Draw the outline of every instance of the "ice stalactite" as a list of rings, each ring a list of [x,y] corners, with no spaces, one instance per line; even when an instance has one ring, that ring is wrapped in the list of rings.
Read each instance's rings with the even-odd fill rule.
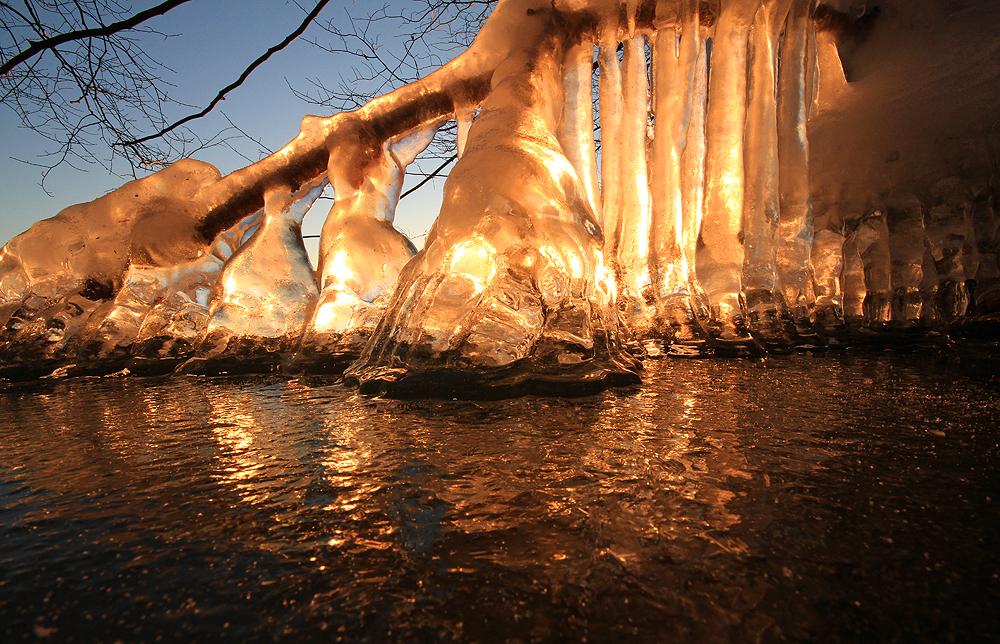
[[[111,302],[123,282],[123,274],[129,265],[147,266],[162,261],[170,265],[197,258],[201,248],[191,231],[190,197],[203,186],[218,180],[219,172],[211,164],[184,159],[146,178],[135,180],[108,194],[89,203],[71,206],[52,218],[37,223],[0,249],[0,312],[0,352],[6,362],[31,362],[73,358],[112,306]]]
[[[920,289],[924,276],[923,268],[925,251],[924,208],[919,199],[911,194],[901,194],[886,204],[886,212],[889,235],[889,246],[892,263],[891,283],[892,287],[892,321],[896,327],[911,327],[916,325],[922,317],[923,304]]]
[[[469,130],[470,130],[478,107],[462,108],[456,112],[456,148],[457,157],[460,158],[464,153],[465,146],[467,142]]]
[[[564,63],[563,90],[565,98],[559,137],[564,152],[576,171],[579,179],[584,185],[591,208],[600,221],[602,209],[600,199],[594,132],[593,87],[594,44],[589,39],[568,48]]]
[[[263,211],[248,217],[218,237],[208,252],[202,258],[170,267],[152,267],[132,266],[126,273],[123,286],[116,295],[111,309],[81,350],[80,361],[87,362],[109,361],[113,363],[127,361],[127,368],[133,371],[141,368],[137,360],[155,361],[185,357],[191,353],[207,325],[211,294],[226,261],[256,232],[263,220]],[[147,364],[148,369],[159,370],[171,367],[169,361],[159,365]]]
[[[302,341],[296,364],[302,369],[308,365],[330,371],[340,371],[359,355],[365,342],[374,330],[391,297],[401,269],[417,252],[412,243],[393,227],[394,214],[400,195],[406,168],[433,140],[438,127],[431,127],[384,142],[381,164],[370,166],[359,190],[338,194],[323,226],[320,249],[319,266],[320,298]]]
[[[193,359],[182,368],[187,371],[213,370],[212,362],[219,358],[231,362],[272,362],[276,365],[285,360],[295,347],[315,306],[319,293],[302,239],[300,227],[303,217],[328,184],[324,178],[305,185],[293,194],[281,189],[268,193],[265,198],[264,221],[252,238],[226,264],[217,283],[206,331]]]
[[[934,204],[928,211],[927,235],[936,275],[938,279],[937,307],[945,319],[950,320],[964,315],[969,303],[969,294],[965,283],[976,275],[978,266],[970,239],[972,235],[972,205],[961,182],[954,176],[937,182],[932,188]]]
[[[865,288],[862,305],[863,323],[865,327],[875,330],[881,330],[889,323],[891,304],[890,294],[891,290],[891,259],[888,241],[889,234],[884,212],[877,211],[864,218],[853,234],[856,247],[863,264]]]
[[[560,41],[551,35],[529,44],[501,63],[493,79],[493,88],[471,129],[466,150],[446,181],[444,205],[423,249],[404,269],[392,301],[360,358],[344,375],[367,391],[424,394],[431,390],[502,392],[531,383],[556,382],[561,386],[599,386],[610,378],[636,379],[620,352],[612,275],[605,268],[601,251],[603,240],[584,184],[564,154],[556,135],[562,111],[562,49]]]
[[[811,70],[815,63],[811,50],[814,27],[809,15],[812,0],[792,0],[781,48],[778,76],[777,121],[778,126],[779,208],[778,242],[776,259],[783,302],[798,334],[811,334],[810,313],[814,298],[809,263],[813,240],[813,218],[809,179],[808,108],[812,101]]]
[[[619,139],[623,105],[621,71],[617,51],[618,43],[616,27],[603,30],[598,54],[599,70],[599,118],[601,126],[601,179],[600,183],[602,204],[600,221],[604,234],[603,253],[607,263],[617,271],[617,241],[621,236],[620,193],[619,178],[621,165]]]
[[[741,242],[744,192],[744,131],[747,109],[747,48],[751,24],[759,3],[752,0],[730,0],[722,4],[712,40],[708,109],[706,120],[705,198],[701,232],[702,246],[698,255],[698,275],[707,293],[711,308],[710,333],[714,341],[723,345],[734,344],[738,346],[753,342],[748,332],[742,304],[742,279],[744,250]]]
[[[698,3],[693,0],[684,0],[677,6],[667,3],[658,3],[657,30],[653,48],[654,128],[651,176],[652,208],[650,251],[649,259],[657,300],[657,315],[654,333],[661,335],[678,350],[682,346],[703,342],[699,316],[701,289],[695,272],[694,253],[700,219],[700,185],[692,191],[692,184],[701,183],[704,148],[704,83],[707,70],[703,53]]]
[[[790,340],[780,319],[783,307],[778,285],[777,262],[777,236],[779,221],[779,158],[776,93],[777,51],[780,35],[790,4],[790,0],[773,0],[758,7],[752,26],[749,44],[746,125],[744,137],[743,265],[742,286],[749,326],[753,334],[769,344],[788,344]]]
[[[619,305],[633,333],[644,338],[651,331],[655,312],[655,298],[649,266],[651,202],[648,176],[647,149],[649,90],[646,59],[646,37],[640,34],[625,39],[622,61],[623,112],[618,132],[620,234],[617,240],[617,269],[619,280]]]

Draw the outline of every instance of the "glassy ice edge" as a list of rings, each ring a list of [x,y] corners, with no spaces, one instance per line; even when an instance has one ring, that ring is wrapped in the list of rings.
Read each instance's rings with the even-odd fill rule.
[[[746,355],[847,346],[948,346],[957,341],[995,348],[1000,335],[1000,218],[995,180],[995,100],[1000,64],[977,64],[975,84],[964,81],[969,65],[1000,46],[987,27],[999,11],[985,1],[945,9],[930,1],[888,0],[866,9],[798,0],[670,1],[620,4],[604,0],[576,4],[507,0],[498,5],[470,49],[431,74],[349,113],[304,119],[299,136],[275,155],[224,177],[209,164],[187,159],[35,225],[0,250],[0,380],[78,375],[273,372],[342,373],[365,392],[405,396],[503,397],[528,392],[570,395],[638,381],[642,357]],[[448,178],[441,212],[421,251],[392,226],[406,168],[451,118],[459,122],[459,160]],[[300,237],[302,217],[329,182],[336,198],[323,229],[318,270],[311,267]]]

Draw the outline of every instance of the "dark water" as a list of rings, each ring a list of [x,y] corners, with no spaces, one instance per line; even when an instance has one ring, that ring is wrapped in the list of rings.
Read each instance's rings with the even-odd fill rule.
[[[578,399],[526,398],[488,403],[372,400],[330,381],[275,379],[78,379],[6,388],[0,397],[0,642],[204,642],[625,641],[980,642],[1000,639],[1000,361],[990,355],[845,353],[840,355],[650,362],[645,385]]]

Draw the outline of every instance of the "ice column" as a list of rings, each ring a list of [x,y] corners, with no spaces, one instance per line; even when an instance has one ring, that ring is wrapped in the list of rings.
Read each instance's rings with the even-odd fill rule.
[[[359,355],[364,343],[373,331],[391,296],[401,269],[417,253],[413,244],[392,225],[402,186],[406,168],[432,141],[438,128],[434,127],[405,135],[394,141],[386,141],[383,145],[381,163],[370,166],[360,190],[338,194],[324,225],[320,245],[319,277],[322,290],[317,307],[302,341],[299,360],[337,372]]]
[[[653,273],[658,307],[655,332],[663,335],[673,343],[690,343],[699,339],[696,297],[699,289],[694,269],[694,251],[700,219],[700,204],[691,204],[701,195],[685,194],[685,189],[701,177],[690,176],[685,187],[685,169],[694,175],[701,175],[700,165],[703,154],[704,100],[703,76],[706,70],[702,64],[698,3],[694,0],[682,0],[677,14],[672,3],[658,3],[657,30],[653,51],[655,114],[651,176],[652,208],[650,265]],[[699,164],[687,169],[684,162]],[[689,142],[693,149],[685,157]]]
[[[602,206],[600,222],[604,232],[604,243],[603,250],[605,259],[616,272],[620,271],[617,264],[617,241],[621,235],[620,188],[618,179],[620,175],[620,148],[618,144],[623,105],[621,71],[617,53],[618,40],[616,27],[603,31],[598,55],[599,69],[599,117],[601,129],[601,190]]]
[[[809,183],[809,152],[807,130],[808,107],[812,101],[808,70],[814,62],[809,51],[814,26],[808,15],[812,0],[793,0],[789,13],[781,50],[778,78],[778,102],[777,106],[779,185],[779,222],[777,256],[777,264],[784,304],[798,332],[806,332],[814,296],[810,279],[809,262],[813,239],[813,217]]]
[[[708,27],[702,26],[699,31],[700,43],[694,74],[690,119],[683,153],[681,157],[682,223],[682,245],[688,269],[688,283],[693,311],[702,330],[707,324],[710,313],[709,300],[697,274],[697,247],[703,216],[706,142],[705,136],[708,87],[709,49],[707,45]],[[675,336],[679,339],[686,338],[686,334]]]
[[[939,283],[937,297],[937,305],[943,317],[948,320],[964,315],[969,302],[969,296],[965,281],[975,276],[975,270],[972,260],[971,230],[972,226],[971,207],[966,192],[957,177],[940,180],[932,189],[935,203],[929,210],[927,234]]]
[[[747,331],[741,304],[743,258],[742,229],[744,191],[744,128],[746,116],[747,62],[748,37],[753,17],[759,3],[754,0],[731,0],[723,3],[713,38],[706,131],[705,196],[701,235],[703,244],[698,255],[698,274],[710,300],[711,311],[710,332],[714,341],[741,344],[751,341]]]
[[[780,298],[777,286],[777,237],[779,210],[779,173],[776,91],[776,50],[789,5],[789,0],[773,0],[758,7],[751,30],[749,53],[746,124],[744,140],[745,178],[745,193],[743,207],[744,258],[742,284],[750,327],[754,333],[766,342],[787,343],[788,339],[779,319]]]
[[[220,276],[214,296],[206,335],[197,350],[198,358],[223,358],[235,362],[246,361],[281,360],[280,352],[289,352],[294,348],[317,301],[318,291],[301,235],[300,227],[303,217],[325,188],[327,182],[323,177],[305,185],[294,194],[278,189],[265,195],[264,222],[253,238],[228,261]],[[196,360],[185,369],[198,370],[203,366]]]
[[[883,211],[877,211],[864,218],[854,233],[857,248],[862,260],[864,268],[865,292],[863,304],[864,327],[878,330],[885,327],[890,320],[891,260],[888,241],[889,234]]]
[[[80,353],[83,361],[123,359],[133,355],[143,358],[157,359],[181,357],[193,350],[196,342],[206,328],[211,294],[226,261],[256,232],[263,220],[263,211],[248,217],[218,237],[208,252],[199,259],[169,267],[131,267],[126,274],[124,284],[115,297],[112,308]]]
[[[633,379],[629,364],[621,361],[614,303],[614,280],[603,264],[601,233],[584,184],[563,153],[556,134],[562,111],[562,46],[549,34],[511,55],[494,74],[493,88],[471,129],[466,149],[447,180],[443,208],[423,248],[404,269],[389,306],[359,359],[344,375],[360,383],[363,391],[388,391],[400,395],[449,390],[473,391],[520,386],[526,382],[595,383],[617,376]]]
[[[892,287],[892,318],[894,326],[913,327],[920,321],[922,314],[922,302],[920,287],[923,280],[923,267],[925,247],[925,234],[923,222],[923,205],[913,194],[902,194],[888,203],[886,209],[892,267],[891,281]]]
[[[978,260],[974,275],[975,283],[975,304],[977,312],[1000,311],[1000,258],[997,253],[1000,249],[1000,217],[995,208],[997,203],[996,196],[991,195],[992,185],[974,200],[972,215],[972,223],[975,242],[974,251]]]
[[[866,292],[864,273],[864,265],[858,246],[859,241],[856,231],[846,237],[843,249],[843,269],[841,279],[841,286],[843,293],[843,308],[845,325],[852,331],[859,329],[863,322],[863,305]]]
[[[650,331],[655,310],[655,294],[652,288],[649,265],[651,201],[647,171],[647,146],[649,87],[647,72],[645,37],[638,34],[625,40],[622,63],[623,83],[623,113],[618,133],[618,146],[621,231],[617,244],[617,256],[620,278],[619,308],[623,311],[634,333],[643,337]]]
[[[602,210],[600,200],[594,131],[593,96],[593,77],[594,45],[588,38],[569,48],[564,65],[563,89],[565,97],[562,120],[559,137],[563,150],[576,171],[580,181],[584,184],[589,201],[594,212],[600,220]]]

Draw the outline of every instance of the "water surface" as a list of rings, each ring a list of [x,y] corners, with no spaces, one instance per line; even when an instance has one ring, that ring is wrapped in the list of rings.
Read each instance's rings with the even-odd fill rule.
[[[755,642],[979,642],[999,638],[1000,590],[1000,361],[986,353],[847,353],[743,359],[647,361],[644,385],[577,399],[529,398],[490,402],[384,400],[365,397],[331,380],[272,378],[73,379],[6,387],[0,400],[0,641],[115,642],[251,641],[255,642],[574,641]]]

